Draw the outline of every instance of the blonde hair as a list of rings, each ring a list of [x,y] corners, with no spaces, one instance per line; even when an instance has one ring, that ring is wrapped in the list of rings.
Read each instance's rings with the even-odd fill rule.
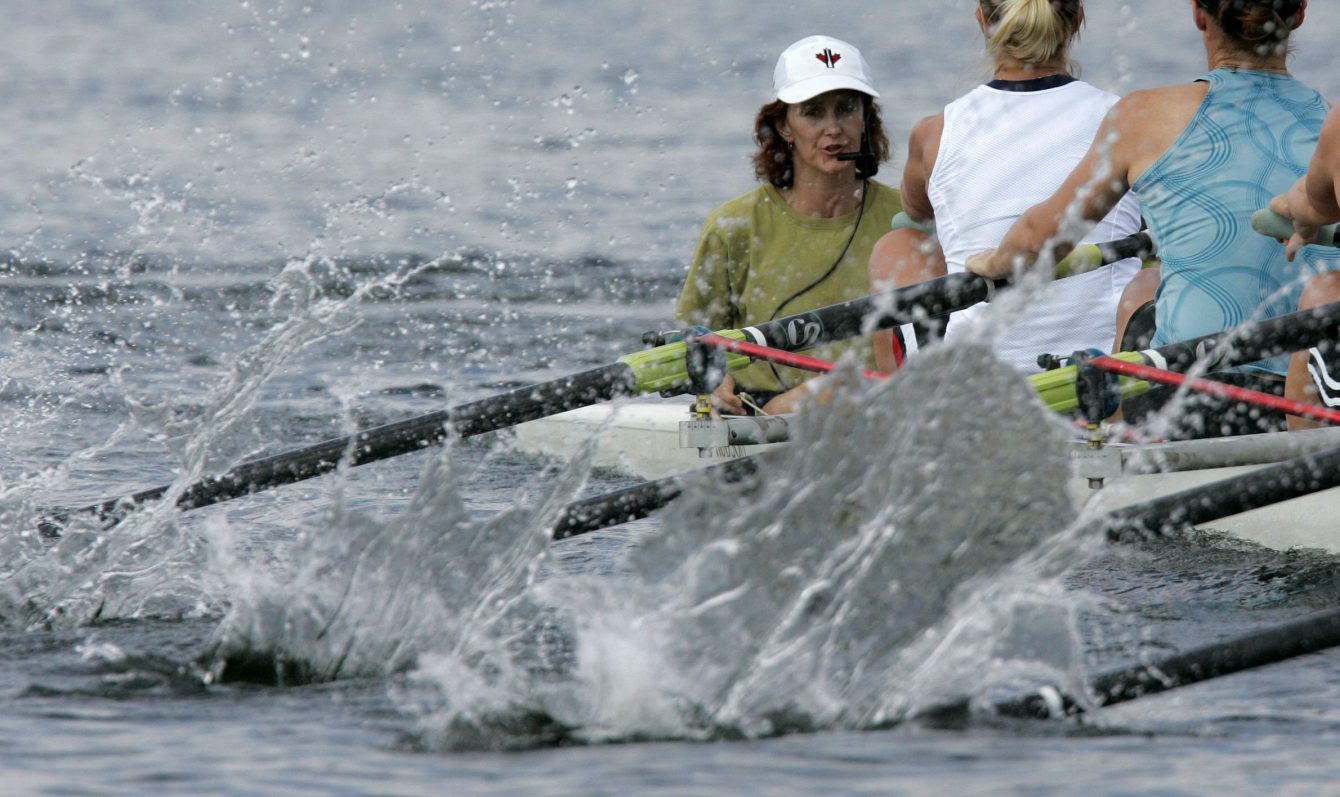
[[[1082,0],[979,0],[979,4],[988,26],[987,50],[993,55],[1006,55],[1026,64],[1044,64],[1060,58],[1069,69],[1071,64],[1067,54],[1070,43],[1078,34],[1082,20]]]

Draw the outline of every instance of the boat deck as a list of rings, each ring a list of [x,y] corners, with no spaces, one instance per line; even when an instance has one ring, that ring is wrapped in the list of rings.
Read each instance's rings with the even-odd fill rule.
[[[519,425],[514,430],[519,451],[566,459],[586,445],[595,445],[592,466],[613,469],[645,479],[658,479],[765,450],[787,439],[787,418],[734,418],[682,426],[691,420],[688,397],[631,401],[592,406]],[[1096,455],[1081,441],[1073,442],[1074,473],[1067,490],[1079,505],[1105,511],[1167,495],[1239,475],[1288,458],[1340,445],[1340,427],[1299,432],[1256,435],[1233,438],[1141,444],[1113,443]],[[1340,487],[1215,521],[1207,527],[1275,549],[1309,547],[1340,553]],[[1091,486],[1090,477],[1101,478],[1100,486]]]

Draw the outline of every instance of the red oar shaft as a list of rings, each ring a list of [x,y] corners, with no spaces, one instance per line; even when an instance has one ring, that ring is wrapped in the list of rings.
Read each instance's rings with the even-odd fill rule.
[[[779,364],[820,373],[832,372],[836,366],[831,362],[800,354],[724,337],[713,333],[696,338],[701,342],[710,346]],[[866,378],[879,379],[886,379],[889,375],[866,369],[861,372]]]
[[[1103,356],[1090,361],[1093,366],[1105,371],[1149,381],[1178,386],[1186,385],[1188,389],[1302,417],[1340,425],[1340,411],[1316,405],[1302,403],[1267,393],[1204,379],[1192,379],[1182,374]]]

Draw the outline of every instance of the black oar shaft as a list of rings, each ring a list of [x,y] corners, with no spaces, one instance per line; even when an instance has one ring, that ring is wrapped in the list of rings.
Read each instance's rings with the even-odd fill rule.
[[[690,473],[641,483],[626,488],[568,504],[564,507],[552,528],[552,539],[557,540],[579,535],[647,517],[679,496],[689,482],[709,479],[732,483],[758,472],[758,455],[734,459]]]
[[[959,272],[891,291],[817,309],[746,328],[763,339],[762,345],[789,351],[802,350],[819,344],[859,337],[877,329],[886,329],[915,321],[928,316],[944,315],[989,300],[996,290],[1008,286],[1008,281],[988,279],[969,272]],[[1148,234],[1139,233],[1120,239],[1093,245],[1098,254],[1088,266],[1095,267],[1134,257],[1149,257],[1156,249]]]
[[[1161,535],[1170,529],[1194,526],[1340,486],[1340,447],[1293,458],[1246,473],[1112,511],[1104,522],[1111,538],[1121,540]]]
[[[758,336],[760,344],[787,351],[798,351],[825,343],[860,337],[876,329],[886,329],[914,321],[927,315],[939,315],[963,309],[989,299],[997,285],[1005,285],[967,272],[952,274],[926,282],[898,289],[889,293],[870,296],[805,312],[746,328],[746,332]]]
[[[1153,350],[1165,363],[1150,359],[1148,363],[1182,373],[1195,365],[1209,371],[1256,362],[1340,338],[1340,301],[1246,324],[1233,329],[1163,346]]]
[[[1148,259],[1157,255],[1157,248],[1149,234],[1143,232],[1120,239],[1096,244],[1102,263],[1109,264],[1130,258]]]
[[[188,487],[176,503],[183,509],[197,508],[280,485],[289,484],[329,473],[342,465],[356,466],[412,452],[443,442],[449,431],[465,438],[632,393],[633,373],[626,364],[616,363],[555,380],[521,388],[455,407],[360,431],[354,435],[332,439],[308,447],[241,464],[218,476],[207,478]],[[137,504],[159,498],[169,489],[165,485],[79,509],[75,513],[92,514],[113,523]]]
[[[1088,688],[1098,706],[1109,706],[1146,696],[1340,646],[1340,610],[1327,610],[1267,629],[1170,656],[1151,664],[1139,664],[1100,675],[1090,681]],[[1076,701],[1054,689],[1029,694],[993,704],[994,711],[1005,716],[1043,719],[1080,713],[1083,707]]]
[[[1142,665],[1105,674],[1094,679],[1089,687],[1104,706],[1124,702],[1143,696],[1316,652],[1340,645],[1340,610],[1329,610],[1225,642],[1212,644],[1166,658],[1153,665]]]

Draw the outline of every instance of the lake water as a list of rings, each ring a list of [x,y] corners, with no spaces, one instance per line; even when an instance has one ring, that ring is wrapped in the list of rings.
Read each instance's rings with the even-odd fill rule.
[[[564,500],[629,485],[628,477],[521,456],[506,434],[488,435],[188,513],[149,507],[109,531],[74,525],[57,544],[32,531],[37,512],[192,479],[239,462],[613,361],[667,323],[704,214],[750,186],[750,126],[782,47],[815,31],[857,42],[874,68],[898,161],[911,124],[980,81],[984,66],[970,3],[709,3],[692,0],[655,7],[555,0],[49,2],[8,5],[0,49],[6,104],[0,186],[4,344],[0,359],[0,793],[20,795],[837,794],[1339,794],[1340,655],[1316,655],[1093,712],[1082,722],[1011,721],[975,711],[953,723],[912,719],[918,709],[968,697],[979,705],[1043,682],[1077,688],[1090,674],[1277,623],[1336,603],[1336,560],[1314,551],[1273,552],[1213,537],[1114,547],[1069,531],[1070,509],[1046,489],[1065,462],[1050,443],[1057,429],[971,346],[882,389],[888,401],[839,403],[839,419],[810,431],[761,495],[708,487],[658,517],[549,546],[542,531]],[[1189,3],[1093,3],[1078,56],[1088,80],[1116,92],[1193,79],[1205,66]],[[1297,38],[1294,73],[1329,96],[1340,96],[1339,11],[1316,2]],[[277,686],[236,679],[245,661],[284,682]],[[1007,408],[981,417],[983,391]]]

